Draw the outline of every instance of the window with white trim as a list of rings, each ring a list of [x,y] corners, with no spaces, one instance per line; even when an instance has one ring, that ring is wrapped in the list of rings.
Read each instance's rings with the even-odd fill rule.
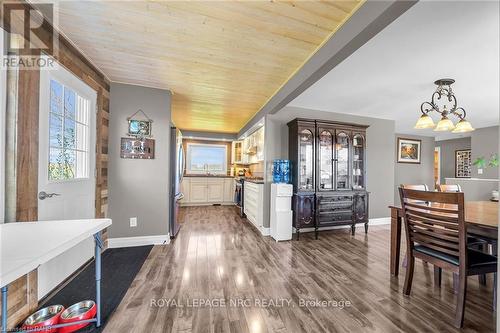
[[[50,85],[49,139],[49,149],[48,172],[49,181],[60,181],[89,178],[89,171],[90,167],[89,163],[90,145],[89,127],[90,121],[90,101],[77,93],[72,89],[51,78]]]
[[[187,146],[186,161],[187,159],[186,173],[191,174],[204,174],[208,173],[213,174],[227,174],[227,145],[208,144],[196,143],[188,143]]]

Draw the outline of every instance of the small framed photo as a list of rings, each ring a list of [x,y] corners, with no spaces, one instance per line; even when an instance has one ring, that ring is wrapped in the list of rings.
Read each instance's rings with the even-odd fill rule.
[[[455,153],[455,177],[458,178],[470,178],[471,176],[471,172],[472,160],[471,151],[472,150],[469,149],[465,150],[456,150]]]
[[[151,139],[143,139],[143,140],[136,138],[121,138],[121,151],[120,158],[137,159],[155,159],[155,140]]]
[[[129,136],[140,137],[150,137],[151,135],[152,120],[143,120],[129,119],[128,122],[128,134]]]
[[[421,140],[413,139],[402,138],[398,138],[397,145],[397,163],[404,163],[421,164]]]

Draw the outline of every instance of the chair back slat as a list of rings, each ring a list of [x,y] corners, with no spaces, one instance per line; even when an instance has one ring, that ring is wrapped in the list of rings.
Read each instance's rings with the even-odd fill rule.
[[[407,209],[407,215],[411,215],[416,218],[421,220],[428,219],[430,224],[431,223],[441,224],[445,227],[448,226],[451,228],[456,227],[458,230],[458,226],[456,224],[456,216],[446,215],[441,216],[437,215],[442,213],[437,213],[428,211],[428,212],[416,210]]]
[[[456,233],[443,231],[440,227],[427,226],[424,228],[416,226],[410,224],[409,226],[413,231],[417,231],[420,233],[427,235],[434,236],[435,233],[439,233],[441,238],[446,240],[450,240],[451,241],[456,242],[457,236],[456,238]]]
[[[427,185],[425,184],[401,184],[400,186],[405,189],[408,189],[422,191],[427,191],[429,190]]]
[[[404,189],[404,191],[407,195],[407,199],[426,202],[431,202],[434,204],[430,206],[443,207],[456,210],[452,205],[454,204],[456,205],[461,194],[463,197],[463,193],[451,193],[428,191],[424,191],[408,189]],[[443,204],[451,204],[450,206]]]
[[[435,211],[437,212],[455,214],[456,212],[456,208],[454,208],[448,204],[448,206],[444,206],[443,204],[443,207],[449,207],[447,208],[443,208],[436,206],[428,206],[430,205],[425,206],[425,210]],[[411,202],[407,202],[407,207],[418,208],[416,209],[422,210],[423,208],[421,204],[416,204]]]
[[[457,184],[441,184],[439,185],[438,186],[438,190],[441,192],[462,192],[461,186]]]
[[[406,228],[407,238],[410,249],[413,249],[415,245],[421,245],[433,250],[457,257],[462,257],[466,256],[466,228],[464,218],[464,194],[457,192],[433,192],[416,190],[412,189],[400,188],[400,196]]]

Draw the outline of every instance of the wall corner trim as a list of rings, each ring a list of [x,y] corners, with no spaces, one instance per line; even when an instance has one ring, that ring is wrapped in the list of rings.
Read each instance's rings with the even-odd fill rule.
[[[142,236],[132,237],[110,238],[108,240],[108,248],[117,248],[130,247],[150,245],[166,245],[170,243],[170,238],[169,233],[165,235]]]

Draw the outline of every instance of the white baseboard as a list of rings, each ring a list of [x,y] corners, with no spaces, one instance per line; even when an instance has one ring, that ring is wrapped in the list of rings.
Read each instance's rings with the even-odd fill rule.
[[[369,219],[369,226],[382,225],[386,225],[391,223],[391,217],[384,217],[380,218],[377,218]]]
[[[270,236],[270,227],[261,227],[260,230],[261,234],[264,236]]]
[[[167,233],[167,235],[142,236],[132,237],[110,238],[108,240],[108,248],[117,248],[130,247],[150,245],[164,245],[170,243],[170,237]]]
[[[381,218],[376,218],[370,219],[368,224],[370,228],[370,226],[387,225],[391,223],[391,218],[389,217],[385,217]],[[325,227],[318,229],[321,231],[327,230],[342,229],[351,228],[351,225],[343,225],[341,226],[337,226]],[[301,233],[306,232],[313,232],[315,228],[301,228],[300,231]],[[364,229],[364,225],[365,224],[361,223],[360,224],[356,224],[356,227],[363,227]],[[296,229],[294,227],[293,229],[293,233],[296,233]]]

